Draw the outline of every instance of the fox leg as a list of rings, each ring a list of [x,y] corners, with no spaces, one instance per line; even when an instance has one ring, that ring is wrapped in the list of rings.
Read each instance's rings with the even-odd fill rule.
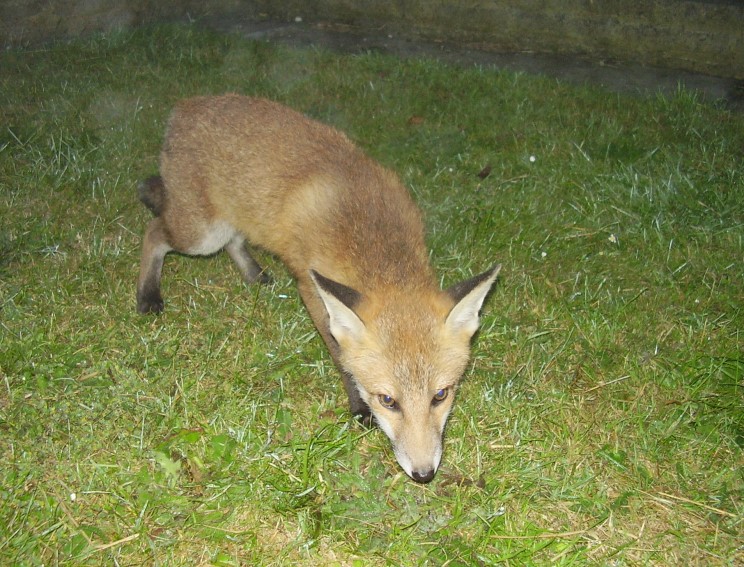
[[[160,290],[160,285],[164,256],[173,249],[168,241],[164,222],[159,216],[150,221],[145,233],[143,240],[140,271],[137,287],[137,309],[139,313],[160,313],[163,309],[164,305]]]
[[[225,250],[238,268],[244,281],[249,285],[256,282],[265,284],[271,282],[271,278],[252,257],[246,248],[245,244],[246,240],[241,234],[236,234],[226,245]]]
[[[340,363],[339,348],[338,344],[330,332],[328,314],[324,305],[309,277],[298,278],[298,286],[300,294],[310,315],[326,345],[341,375],[344,387],[348,397],[350,410],[353,416],[357,418],[365,425],[371,425],[371,411],[367,404],[362,400],[353,377],[348,371],[344,370]]]
[[[353,376],[345,370],[340,369],[342,379],[349,400],[350,410],[353,416],[359,420],[364,425],[368,427],[372,425],[373,420],[370,408],[362,399],[356,386]]]

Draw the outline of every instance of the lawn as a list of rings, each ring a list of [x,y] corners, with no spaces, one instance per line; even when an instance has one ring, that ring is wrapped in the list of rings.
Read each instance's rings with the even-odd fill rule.
[[[744,561],[744,311],[744,117],[682,90],[670,97],[624,95],[486,67],[458,67],[424,59],[402,60],[374,53],[353,56],[267,44],[182,26],[165,26],[0,53],[0,219],[0,565],[736,565]],[[482,326],[447,429],[443,464],[431,485],[416,485],[401,471],[383,432],[364,429],[349,417],[341,380],[301,303],[287,270],[267,253],[257,255],[275,277],[271,286],[245,286],[225,254],[203,260],[169,255],[164,270],[165,313],[157,317],[136,315],[134,293],[141,236],[150,214],[136,199],[136,182],[157,171],[157,157],[170,107],[184,96],[230,91],[273,98],[345,131],[372,156],[398,172],[425,213],[432,260],[445,286],[502,262],[500,281],[483,308]]]

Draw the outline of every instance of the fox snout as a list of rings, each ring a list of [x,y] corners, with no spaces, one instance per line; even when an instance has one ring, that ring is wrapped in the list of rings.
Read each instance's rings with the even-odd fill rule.
[[[420,483],[428,483],[433,479],[441,461],[443,450],[443,432],[452,405],[453,389],[449,388],[436,390],[431,394],[428,387],[424,387],[418,393],[408,392],[397,398],[387,394],[371,395],[364,390],[364,396],[379,427],[389,437],[397,462],[410,478]]]
[[[415,481],[421,484],[425,484],[430,482],[434,478],[436,471],[438,467],[438,462],[434,466],[434,468],[424,469],[422,471],[416,470],[408,470],[404,469],[409,476]],[[402,467],[403,466],[399,458],[398,460]]]
[[[442,451],[442,437],[440,434],[436,439],[432,439],[431,447],[427,447],[423,454],[420,447],[407,447],[393,442],[393,446],[397,461],[406,473],[415,481],[421,483],[428,483],[433,479],[441,461]]]

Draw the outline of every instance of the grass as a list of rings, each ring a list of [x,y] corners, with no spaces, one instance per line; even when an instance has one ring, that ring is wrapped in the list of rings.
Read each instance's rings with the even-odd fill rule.
[[[742,330],[744,326],[744,118],[681,90],[673,97],[630,97],[532,76],[377,55],[345,56],[309,49],[293,49],[200,31],[197,27],[159,27],[1,53],[0,218],[0,563],[18,565],[277,565],[281,564],[380,565],[734,565],[744,560],[742,520],[744,421]],[[174,102],[188,95],[227,91],[268,96],[343,129],[376,158],[399,172],[426,213],[432,257],[445,285],[502,261],[502,279],[484,308],[482,327],[448,427],[443,467],[431,485],[417,486],[402,473],[382,432],[363,430],[350,420],[341,383],[281,263],[263,255],[277,281],[269,287],[244,287],[225,255],[203,260],[168,257],[164,276],[165,314],[142,318],[133,310],[140,237],[149,215],[134,197],[137,181],[155,172],[165,121]]]

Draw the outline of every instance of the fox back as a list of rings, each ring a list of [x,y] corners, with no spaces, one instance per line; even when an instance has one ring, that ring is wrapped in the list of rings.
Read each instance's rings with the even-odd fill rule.
[[[212,254],[225,248],[248,283],[270,280],[250,254],[246,245],[262,248],[279,257],[294,275],[303,301],[342,374],[352,413],[376,422],[390,438],[399,464],[415,481],[429,482],[441,461],[443,432],[457,385],[469,359],[469,343],[478,326],[478,312],[498,272],[499,266],[443,292],[439,288],[428,259],[421,214],[396,175],[370,159],[342,133],[274,102],[235,95],[192,98],[179,103],[171,115],[160,161],[160,175],[140,184],[140,198],[156,215],[145,232],[137,294],[138,311],[145,313],[163,310],[160,283],[164,255],[173,250],[190,255]]]

